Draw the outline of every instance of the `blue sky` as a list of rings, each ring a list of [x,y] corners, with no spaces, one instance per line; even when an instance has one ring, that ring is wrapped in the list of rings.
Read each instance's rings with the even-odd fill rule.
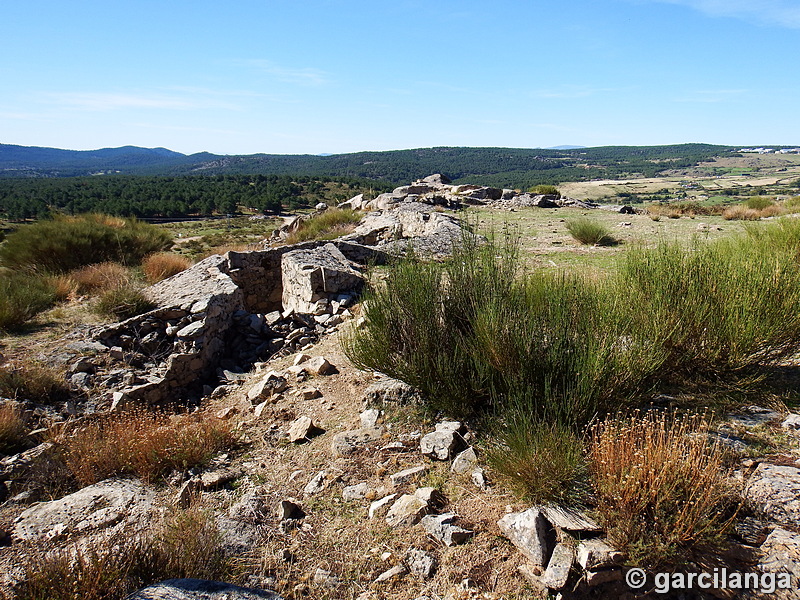
[[[167,148],[186,153],[205,151],[223,154],[348,152],[439,146],[547,147],[557,145],[642,145],[695,142],[741,145],[768,144],[800,145],[800,68],[800,0],[436,0],[353,1],[343,0],[124,1],[4,0],[0,28],[0,143],[79,149],[132,145]]]

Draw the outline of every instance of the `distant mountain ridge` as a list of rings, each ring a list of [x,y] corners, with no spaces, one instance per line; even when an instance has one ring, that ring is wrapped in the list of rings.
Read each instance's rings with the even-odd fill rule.
[[[435,173],[443,173],[454,181],[515,188],[521,188],[539,183],[554,183],[591,179],[654,175],[665,170],[687,168],[712,157],[731,152],[735,147],[704,144],[687,144],[664,146],[567,147],[544,149],[445,147],[323,155],[281,155],[275,154],[217,155],[206,152],[188,155],[162,148],[144,148],[133,146],[82,151],[0,144],[0,177],[70,177],[102,174],[141,175],[215,175],[238,174],[336,176],[364,178],[401,184]]]

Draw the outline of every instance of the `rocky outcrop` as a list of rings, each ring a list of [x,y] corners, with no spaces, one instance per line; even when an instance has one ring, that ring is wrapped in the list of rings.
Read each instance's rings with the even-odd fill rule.
[[[282,597],[272,591],[246,588],[220,582],[194,579],[173,579],[151,585],[129,596],[125,600],[282,600]]]

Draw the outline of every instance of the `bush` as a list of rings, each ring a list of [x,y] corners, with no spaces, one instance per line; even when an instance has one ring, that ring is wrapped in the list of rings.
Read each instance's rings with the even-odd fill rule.
[[[489,448],[488,457],[489,465],[502,476],[521,498],[534,503],[558,502],[562,504],[579,503],[586,498],[587,468],[582,440],[572,429],[555,422],[546,423],[541,420],[532,420],[526,415],[517,415],[512,417],[506,416],[503,421],[503,427],[497,432],[495,444]]]
[[[588,218],[581,217],[567,220],[566,225],[567,229],[574,239],[585,245],[609,246],[619,243],[611,235],[609,229],[604,225]]]
[[[8,363],[0,367],[0,397],[12,398],[22,400],[29,400],[45,404],[49,404],[67,399],[70,393],[63,374],[53,368],[34,361],[25,361],[27,362]]]
[[[766,197],[758,196],[753,196],[748,198],[745,203],[746,207],[750,209],[761,210],[774,205],[774,201]]]
[[[149,284],[153,284],[184,271],[192,265],[191,261],[187,257],[172,253],[156,253],[145,258],[141,265],[145,278]]]
[[[132,275],[129,269],[119,263],[105,262],[80,268],[69,273],[69,278],[74,282],[76,293],[93,295],[129,286],[132,282]]]
[[[652,249],[633,249],[626,254],[619,273],[619,296],[624,295],[630,307],[630,328],[651,331],[646,336],[668,353],[661,379],[677,374],[683,377],[708,377],[717,379],[761,365],[774,363],[800,350],[800,313],[795,309],[800,303],[800,271],[797,266],[796,252],[788,252],[780,246],[789,244],[791,230],[772,225],[769,233],[751,235],[708,243],[698,242],[689,250],[676,243],[663,243]],[[795,225],[792,230],[800,232]]]
[[[105,317],[117,320],[124,320],[143,313],[155,308],[155,304],[147,298],[139,288],[132,286],[124,286],[117,288],[113,288],[101,294],[94,307],[94,311],[98,314]]]
[[[561,197],[561,193],[556,186],[544,184],[540,184],[534,186],[529,189],[529,193],[536,195],[553,195],[559,198]]]
[[[321,213],[301,222],[300,227],[287,238],[287,243],[292,244],[312,240],[321,240],[334,239],[351,232],[356,224],[360,222],[364,215],[351,209],[328,209]]]
[[[717,550],[732,521],[732,494],[723,465],[722,453],[708,438],[708,422],[704,417],[695,415],[678,418],[652,411],[644,415],[636,413],[629,417],[608,417],[591,429],[590,465],[599,511],[606,525],[609,536],[615,546],[625,551],[631,564],[657,570],[679,564],[701,553]]]
[[[208,513],[196,507],[183,511],[176,511],[149,535],[119,537],[105,540],[102,547],[78,546],[50,553],[40,552],[30,557],[25,569],[25,576],[16,596],[17,600],[114,600],[125,597],[147,585],[175,578],[192,578],[212,580],[227,580],[235,575],[231,560],[224,554],[221,534]]]
[[[41,221],[21,228],[9,236],[0,249],[0,264],[13,269],[22,270],[31,269],[41,272],[62,273],[87,265],[105,262],[118,262],[127,266],[138,265],[146,255],[168,248],[172,243],[170,235],[157,227],[131,219],[124,219],[99,215],[85,215],[76,217],[61,217],[47,221]]]
[[[57,439],[64,452],[64,459],[68,468],[83,485],[89,485],[118,474],[135,474],[146,481],[151,481],[175,469],[184,470],[204,463],[217,452],[233,445],[234,438],[229,424],[205,412],[175,416],[139,411],[103,417],[72,432],[66,432]]]
[[[19,329],[35,316],[53,305],[56,299],[56,291],[52,284],[45,278],[34,274],[10,272],[0,272],[0,330],[10,331]]]

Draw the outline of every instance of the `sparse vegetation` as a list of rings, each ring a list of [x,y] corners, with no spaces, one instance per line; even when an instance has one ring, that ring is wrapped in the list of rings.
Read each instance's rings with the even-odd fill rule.
[[[68,388],[63,374],[54,368],[32,360],[3,364],[0,368],[0,397],[34,401],[45,404],[49,404],[68,398]]]
[[[145,586],[171,578],[193,578],[213,580],[223,580],[234,576],[232,564],[221,547],[221,536],[209,513],[198,505],[186,510],[176,510],[148,534],[110,539],[100,547],[70,547],[56,552],[36,554],[26,566],[24,581],[16,595],[17,600],[117,600]]]
[[[25,443],[28,429],[26,426],[20,409],[9,402],[0,404],[0,456],[12,454],[16,451],[22,449]]]
[[[0,273],[0,330],[11,331],[19,329],[40,312],[52,306],[56,299],[56,291],[52,284],[44,277],[34,274],[6,271]]]
[[[303,221],[298,229],[289,236],[287,243],[291,244],[311,240],[319,240],[334,239],[352,231],[356,224],[360,222],[363,216],[360,212],[349,209],[328,209],[321,213]]]
[[[126,413],[104,416],[73,431],[66,432],[57,439],[63,450],[65,463],[79,482],[88,485],[117,474],[135,474],[144,480],[151,481],[173,469],[185,469],[202,464],[219,451],[233,445],[234,437],[229,424],[206,412],[171,416],[141,411],[132,411]]]
[[[567,229],[574,239],[578,241],[582,244],[588,245],[609,246],[614,245],[618,242],[611,235],[609,229],[602,224],[594,220],[584,217],[580,217],[567,220]]]
[[[675,566],[698,557],[700,553],[719,550],[735,510],[735,496],[728,481],[721,451],[708,439],[708,421],[704,416],[692,415],[676,418],[666,414],[652,411],[643,415],[639,413],[608,417],[591,429],[590,466],[598,503],[598,510],[606,523],[611,540],[626,553],[630,564],[658,569]]]
[[[127,285],[110,289],[102,293],[94,306],[95,313],[105,317],[117,320],[124,320],[148,311],[155,307],[154,303],[148,299],[140,289],[134,285]]]
[[[10,235],[0,248],[0,265],[17,270],[34,270],[38,272],[62,273],[88,265],[106,262],[118,262],[126,266],[138,265],[146,255],[168,248],[172,243],[169,234],[159,228],[135,220],[94,214],[74,217],[59,217],[52,220],[46,220],[22,227]]]
[[[67,277],[72,280],[76,293],[83,295],[98,295],[130,285],[134,279],[129,269],[119,263],[111,262],[104,262],[86,266],[70,272]]]
[[[180,255],[172,253],[158,253],[147,256],[143,261],[141,267],[145,277],[148,283],[153,284],[183,271],[190,267],[192,263],[189,259]]]
[[[559,198],[561,197],[561,193],[557,187],[553,185],[541,184],[531,187],[529,190],[530,193],[536,195],[553,195]]]

